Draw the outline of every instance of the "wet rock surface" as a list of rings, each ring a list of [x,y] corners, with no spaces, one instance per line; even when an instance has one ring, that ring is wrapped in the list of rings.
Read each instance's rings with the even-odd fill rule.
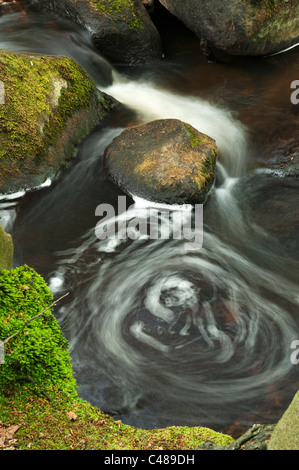
[[[299,6],[297,0],[275,0],[270,2],[265,0],[258,1],[254,0],[234,0],[226,3],[221,0],[212,0],[208,2],[203,0],[188,0],[181,2],[174,0],[160,0],[161,4],[180,20],[192,31],[207,44],[209,44],[219,50],[234,55],[263,55],[277,52],[298,42],[299,20]]]
[[[108,146],[104,155],[104,169],[109,178],[128,194],[137,196],[150,201],[171,204],[187,204],[202,203],[206,200],[208,193],[214,183],[217,151],[216,143],[213,139],[185,123],[175,119],[163,119],[127,129]]]
[[[90,34],[97,49],[110,61],[116,64],[135,65],[161,59],[162,55],[161,43],[159,33],[152,22],[147,10],[140,0],[117,1],[115,0],[111,1],[105,0],[100,1],[94,0],[42,0],[40,1],[30,0],[29,4],[32,9],[42,12],[47,9],[69,18],[79,24],[84,26]]]

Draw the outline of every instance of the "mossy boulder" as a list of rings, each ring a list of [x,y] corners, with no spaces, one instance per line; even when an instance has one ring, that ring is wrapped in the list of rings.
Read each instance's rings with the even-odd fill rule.
[[[215,140],[200,132],[188,124],[176,119],[164,119],[154,121],[124,130],[121,135],[115,138],[105,151],[103,163],[104,170],[110,179],[120,187],[127,194],[140,197],[150,201],[169,204],[193,204],[205,202],[209,191],[214,183],[217,152]]]
[[[277,425],[276,425],[269,443],[268,442],[267,450],[299,450],[299,391],[298,391],[292,401],[290,405],[279,421]]]
[[[162,58],[162,47],[159,33],[153,23],[147,10],[140,0],[34,0],[30,0],[29,5],[39,11],[43,11],[49,9],[69,18],[85,27],[90,34],[97,49],[110,61],[114,64],[134,65],[153,61]]]
[[[16,333],[19,333],[5,344],[4,364],[0,365],[0,395],[6,392],[11,387],[20,387],[24,384],[38,394],[44,393],[48,394],[52,391],[59,390],[67,396],[76,396],[76,384],[74,379],[68,351],[68,344],[57,321],[54,316],[51,309],[29,322],[28,321],[42,312],[52,304],[53,298],[48,286],[40,275],[33,269],[25,265],[12,270],[1,270],[0,275],[0,341],[4,341]]]
[[[5,232],[1,225],[0,226],[0,271],[4,269],[10,269],[12,268],[13,258],[13,244],[11,235]]]
[[[186,0],[182,2],[174,0],[160,0],[160,3],[179,19],[202,40],[218,50],[234,55],[251,55],[256,56],[274,53],[298,43],[299,37],[299,4],[297,0],[232,0],[228,2],[221,0]]]
[[[0,51],[0,80],[4,84],[5,98],[5,104],[0,105],[0,192],[10,192],[38,185],[45,181],[48,177],[53,178],[75,153],[76,146],[105,115],[113,105],[112,100],[105,95],[100,93],[87,73],[73,59],[57,56],[45,56],[34,54],[19,54],[7,51]]]

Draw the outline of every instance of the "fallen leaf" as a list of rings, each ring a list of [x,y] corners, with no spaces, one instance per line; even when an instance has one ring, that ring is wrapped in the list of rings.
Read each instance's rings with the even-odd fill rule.
[[[72,411],[71,411],[67,413],[68,418],[73,421],[75,421],[77,419],[77,415]]]
[[[0,446],[3,446],[5,441],[11,439],[15,433],[20,427],[19,425],[13,425],[6,428],[1,427],[0,430]]]

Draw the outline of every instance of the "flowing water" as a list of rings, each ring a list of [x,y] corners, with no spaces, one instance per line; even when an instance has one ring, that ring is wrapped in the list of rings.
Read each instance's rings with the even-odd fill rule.
[[[70,344],[70,352],[80,396],[126,423],[146,428],[174,425],[202,425],[233,433],[254,423],[272,423],[278,420],[298,389],[298,366],[291,363],[291,343],[299,337],[298,307],[299,303],[298,281],[299,199],[298,180],[284,178],[261,169],[260,161],[277,134],[292,136],[297,122],[297,108],[290,103],[290,82],[298,78],[297,49],[275,57],[229,63],[209,63],[198,53],[196,39],[188,36],[178,44],[170,38],[165,47],[167,53],[163,61],[143,67],[115,69],[95,51],[86,33],[78,27],[56,18],[29,17],[16,14],[0,18],[0,47],[22,52],[57,53],[71,56],[87,69],[99,88],[119,100],[125,106],[115,110],[79,146],[76,158],[57,179],[38,189],[0,198],[0,221],[12,233],[15,245],[15,266],[26,263],[42,274],[56,297],[69,291],[69,296],[55,308],[55,313]],[[124,194],[103,176],[101,161],[105,147],[130,124],[161,118],[177,118],[187,122],[215,139],[219,150],[216,183],[204,207],[203,246],[196,250],[186,248],[185,240],[143,237],[132,239],[99,240],[94,229],[99,220],[95,213],[98,204],[112,204],[117,211],[118,197]],[[148,204],[135,198],[136,203],[127,216],[147,216]],[[128,198],[128,205],[135,203],[133,199]]]

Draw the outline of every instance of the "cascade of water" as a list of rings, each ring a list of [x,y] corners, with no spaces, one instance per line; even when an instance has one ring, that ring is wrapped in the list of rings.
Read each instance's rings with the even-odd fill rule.
[[[112,85],[104,89],[104,91],[137,112],[140,120],[146,122],[157,119],[163,119],[174,118],[179,119],[190,124],[197,129],[215,139],[222,160],[228,174],[233,177],[238,177],[244,172],[247,150],[247,141],[245,128],[233,117],[232,113],[225,109],[222,109],[205,100],[196,97],[179,95],[175,93],[159,88],[153,83],[144,79],[139,81],[128,80],[115,72],[113,73],[114,81]]]

